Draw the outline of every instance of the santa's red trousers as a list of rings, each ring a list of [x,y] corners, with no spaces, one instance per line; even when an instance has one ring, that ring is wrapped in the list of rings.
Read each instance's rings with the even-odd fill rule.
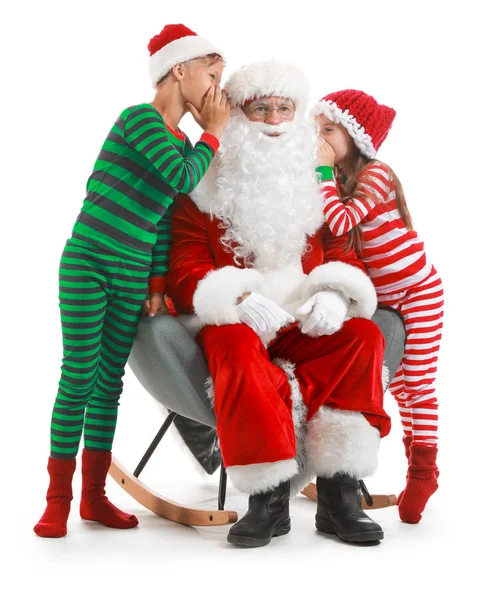
[[[272,363],[272,359],[282,359],[294,364],[296,377],[307,409],[308,422],[323,404],[329,408],[361,412],[372,426],[378,428],[381,438],[390,431],[390,419],[383,409],[382,368],[384,352],[384,338],[378,327],[370,320],[354,318],[345,322],[340,331],[332,335],[315,338],[302,334],[297,325],[281,331],[267,349],[252,329],[243,324],[204,327],[196,337],[208,361],[208,368],[214,382],[214,407],[221,450],[225,466],[246,465],[292,459],[296,454],[296,446],[290,385],[285,371]]]

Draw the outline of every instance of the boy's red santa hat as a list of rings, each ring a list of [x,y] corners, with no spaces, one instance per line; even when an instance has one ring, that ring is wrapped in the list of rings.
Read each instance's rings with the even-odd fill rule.
[[[304,111],[308,104],[309,86],[307,78],[299,68],[291,64],[286,64],[272,60],[267,60],[248,64],[234,72],[226,82],[225,87],[233,107],[241,106],[262,96],[274,96],[290,98],[294,103],[297,111]]]
[[[339,123],[346,129],[363,155],[369,158],[374,158],[380,146],[385,139],[397,112],[392,108],[380,104],[371,96],[361,91],[348,89],[332,93],[321,99],[314,107],[312,112],[314,117],[323,114],[332,122]]]
[[[164,27],[162,31],[151,39],[148,45],[148,49],[150,53],[149,66],[149,72],[153,87],[177,64],[212,54],[217,54],[223,58],[223,53],[206,39],[199,36],[183,24],[169,24]]]

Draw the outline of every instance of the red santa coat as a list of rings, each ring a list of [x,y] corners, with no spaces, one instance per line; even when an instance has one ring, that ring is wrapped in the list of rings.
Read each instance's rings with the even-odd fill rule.
[[[294,477],[302,469],[310,474],[332,475],[340,469],[363,478],[375,470],[379,436],[388,434],[391,421],[383,410],[382,369],[384,344],[381,332],[369,319],[376,308],[376,294],[362,263],[353,250],[345,251],[345,237],[334,237],[325,225],[307,240],[312,248],[289,266],[278,269],[239,267],[220,240],[223,231],[200,202],[198,207],[189,196],[179,196],[174,205],[172,229],[173,239],[167,283],[167,293],[179,314],[195,314],[197,340],[206,356],[214,384],[217,427],[223,458],[234,485],[243,492],[254,493],[270,488],[286,478]],[[349,317],[340,331],[333,335],[314,338],[301,333],[297,323],[284,328],[272,339],[262,341],[249,327],[240,323],[236,309],[237,299],[246,292],[255,291],[273,299],[291,313],[315,293],[323,289],[339,290],[350,299]],[[356,445],[338,433],[345,428],[360,442]],[[330,445],[334,445],[338,455],[325,461],[325,456],[332,456]],[[332,410],[319,411],[324,404]],[[345,423],[346,415],[356,417]]]
[[[187,196],[182,195],[175,200],[172,228],[172,245],[167,283],[167,292],[179,313],[187,314],[196,312],[203,324],[218,324],[239,323],[238,317],[232,311],[238,297],[248,291],[258,291],[276,300],[280,305],[290,307],[308,299],[316,291],[327,288],[342,291],[353,301],[348,315],[370,318],[376,307],[376,294],[362,262],[353,249],[345,251],[346,236],[333,236],[325,224],[307,240],[312,249],[301,256],[301,270],[296,266],[286,267],[275,272],[270,269],[260,277],[258,269],[243,269],[235,264],[233,254],[227,250],[220,240],[222,232],[218,221],[202,210]],[[217,293],[210,306],[202,306],[202,298],[197,298],[197,307],[194,306],[194,298],[201,282],[203,291]],[[208,286],[206,276],[211,273],[210,277]]]

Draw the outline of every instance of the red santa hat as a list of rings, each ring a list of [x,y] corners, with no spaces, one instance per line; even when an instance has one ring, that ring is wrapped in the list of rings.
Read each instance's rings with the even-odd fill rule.
[[[329,94],[320,100],[314,107],[312,112],[314,117],[323,114],[330,120],[343,125],[353,139],[355,144],[360,150],[362,154],[368,158],[374,158],[380,146],[385,139],[396,115],[396,111],[392,108],[380,104],[371,96],[361,91],[349,89]]]
[[[180,63],[199,58],[211,54],[219,54],[223,59],[223,53],[206,39],[199,36],[194,32],[182,24],[169,24],[164,27],[162,31],[151,39],[148,45],[148,49],[150,53],[149,66],[149,72],[153,87],[168,73],[171,68]]]
[[[290,98],[294,103],[297,111],[304,111],[308,103],[309,87],[307,78],[299,68],[293,65],[281,63],[274,60],[268,60],[248,64],[239,69],[232,74],[225,84],[225,88],[231,101],[232,106],[240,106],[261,96],[276,96]]]

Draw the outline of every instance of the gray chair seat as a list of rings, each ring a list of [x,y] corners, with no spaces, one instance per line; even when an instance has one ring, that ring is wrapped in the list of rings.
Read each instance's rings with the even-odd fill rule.
[[[209,375],[205,358],[199,346],[177,318],[165,315],[154,317],[142,317],[139,322],[135,340],[128,363],[134,373],[148,393],[163,406],[181,415],[209,426],[215,426],[215,416],[206,392],[205,383]]]
[[[221,463],[221,459],[215,427],[215,416],[206,392],[205,383],[209,375],[206,361],[198,345],[179,320],[170,316],[163,315],[155,318],[142,317],[139,322],[135,341],[129,359],[128,364],[142,385],[157,402],[178,415],[173,423],[187,446],[204,470],[211,475]],[[381,308],[377,310],[372,319],[379,326],[385,338],[385,362],[392,380],[403,355],[406,336],[402,319],[395,311]]]

